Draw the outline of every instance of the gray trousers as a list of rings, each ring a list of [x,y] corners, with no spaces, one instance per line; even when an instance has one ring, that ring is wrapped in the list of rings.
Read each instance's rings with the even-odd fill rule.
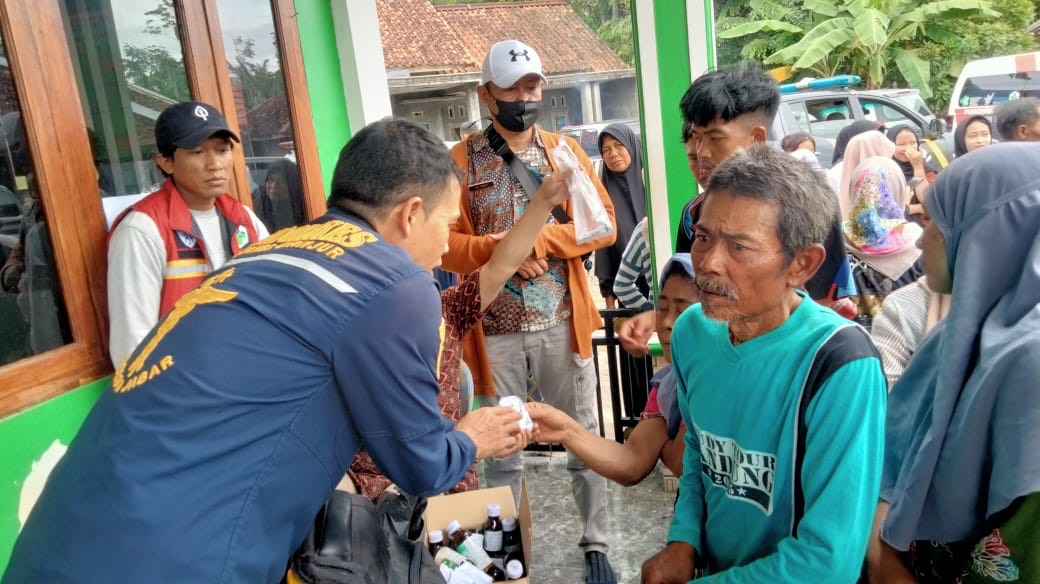
[[[570,326],[566,323],[542,331],[486,336],[487,351],[497,393],[496,398],[484,400],[494,405],[501,396],[516,396],[526,401],[528,369],[532,373],[546,402],[565,412],[591,431],[599,433],[595,394],[596,372],[593,358],[582,359],[570,350]],[[594,551],[606,552],[609,521],[607,506],[607,480],[594,472],[568,451],[567,469],[570,474],[572,491],[584,529],[579,544],[585,552]],[[524,461],[519,453],[500,460],[486,459],[485,478],[490,486],[511,485],[515,499],[519,499]]]

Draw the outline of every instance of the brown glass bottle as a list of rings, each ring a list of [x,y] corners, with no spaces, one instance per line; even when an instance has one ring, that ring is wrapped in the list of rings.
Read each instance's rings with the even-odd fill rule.
[[[454,519],[448,526],[449,545],[490,576],[496,581],[505,581],[505,575],[503,570],[494,565],[482,546],[477,543],[478,537],[462,528],[458,521]]]
[[[503,545],[503,522],[502,524],[500,505],[492,503],[487,506],[487,519],[483,529],[483,542],[484,548],[488,555],[493,558],[504,556]]]
[[[514,551],[518,552],[521,558],[523,557],[523,544],[519,526],[516,519],[512,517],[507,517],[502,520],[503,528],[503,553],[508,554]]]
[[[431,556],[436,557],[438,551],[444,547],[443,532],[439,530],[435,530],[428,533],[429,549]]]

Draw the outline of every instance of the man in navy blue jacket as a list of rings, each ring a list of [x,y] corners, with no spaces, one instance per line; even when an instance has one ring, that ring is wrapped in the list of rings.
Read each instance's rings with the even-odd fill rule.
[[[440,141],[412,123],[386,120],[365,127],[343,148],[334,174],[329,213],[310,224],[286,230],[249,247],[183,297],[121,366],[48,481],[17,542],[3,582],[277,582],[283,577],[287,560],[361,445],[404,491],[424,496],[450,489],[476,459],[513,453],[525,445],[516,413],[508,408],[482,408],[453,425],[442,417],[436,404],[441,322],[439,294],[430,273],[445,251],[449,227],[458,216],[459,188],[452,160]]]

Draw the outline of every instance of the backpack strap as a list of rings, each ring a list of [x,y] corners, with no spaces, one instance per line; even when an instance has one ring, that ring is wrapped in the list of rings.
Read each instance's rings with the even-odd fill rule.
[[[508,165],[513,175],[517,178],[525,192],[532,198],[538,190],[538,184],[530,169],[517,158],[505,141],[495,129],[493,125],[489,125],[485,130],[485,134],[491,146],[496,152]],[[557,204],[552,210],[552,215],[558,223],[565,224],[572,221],[572,217]]]
[[[792,536],[797,536],[797,528],[805,512],[805,500],[801,477],[804,461],[808,431],[806,416],[808,407],[832,375],[845,365],[856,360],[873,357],[880,361],[880,357],[867,332],[861,326],[850,323],[839,327],[818,347],[810,367],[803,382],[796,421],[797,434],[795,446],[793,481],[793,507],[791,531]]]

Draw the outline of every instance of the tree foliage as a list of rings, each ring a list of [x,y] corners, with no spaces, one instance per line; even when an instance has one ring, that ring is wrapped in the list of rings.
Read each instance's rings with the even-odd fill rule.
[[[988,50],[1022,50],[1023,40],[1029,36],[1023,31],[1032,14],[1034,0],[1002,0],[1001,11],[1016,10],[1014,17],[996,12],[990,0],[735,0],[720,3],[719,38],[726,42],[741,40],[738,59],[758,59],[767,64],[791,66],[793,70],[823,76],[845,73],[859,74],[871,88],[889,84],[914,87],[928,97],[933,97],[933,85],[943,85],[958,63]],[[726,58],[733,58],[732,52],[720,54]]]
[[[128,81],[133,84],[177,101],[191,100],[184,64],[170,53],[168,49],[158,44],[139,46],[123,43],[123,68]],[[172,3],[159,3],[158,7],[145,12],[146,18],[143,32],[154,37],[165,37],[174,41],[180,46],[179,30],[174,16]]]
[[[932,75],[931,86],[933,95],[929,102],[936,111],[945,112],[949,104],[952,89],[963,65],[969,60],[1038,50],[1033,38],[1026,29],[1034,20],[1040,1],[1028,0],[1001,0],[999,7],[1003,17],[996,19],[966,19],[957,26],[956,33],[949,38],[936,40],[930,39],[920,44],[918,54],[930,63]]]
[[[235,61],[228,63],[232,77],[238,79],[248,111],[274,96],[285,92],[285,87],[280,68],[277,63],[272,66],[269,58],[262,61],[256,61],[255,40],[239,36],[232,39],[236,54]]]
[[[630,7],[630,0],[568,0],[568,4],[605,43],[615,54],[629,65],[633,65],[635,56]],[[515,0],[429,0],[433,5],[473,4],[495,2],[515,2]]]
[[[164,46],[157,43],[145,46],[137,46],[125,43],[123,47],[123,66],[128,81],[176,101],[191,100],[184,64],[179,55],[175,56]],[[285,92],[284,80],[278,63],[271,63],[270,59],[256,60],[255,39],[238,36],[232,40],[235,53],[234,62],[227,62],[231,76],[240,83],[247,109],[251,109],[274,96]],[[147,18],[142,32],[153,37],[171,39],[181,45],[172,2],[166,2],[145,13]],[[271,41],[277,53],[277,42],[272,30]]]
[[[186,101],[192,99],[186,81],[185,69],[182,62],[176,59],[163,47],[156,45],[141,47],[125,44],[123,61],[125,76],[130,83],[154,92],[175,101]]]
[[[750,5],[757,19],[722,31],[718,35],[723,38],[735,38],[759,33],[796,35],[797,41],[765,57],[764,63],[789,65],[792,70],[827,76],[841,72],[854,73],[863,77],[868,87],[880,87],[892,76],[917,89],[926,97],[932,97],[930,62],[919,55],[920,45],[930,42],[949,43],[962,20],[971,17],[993,19],[1000,16],[989,0],[845,0],[837,3],[826,0],[803,0],[800,10],[786,7],[769,0],[751,0]],[[791,18],[801,10],[800,18]]]
[[[568,0],[568,4],[627,65],[633,65],[635,57],[632,23],[629,0]]]

